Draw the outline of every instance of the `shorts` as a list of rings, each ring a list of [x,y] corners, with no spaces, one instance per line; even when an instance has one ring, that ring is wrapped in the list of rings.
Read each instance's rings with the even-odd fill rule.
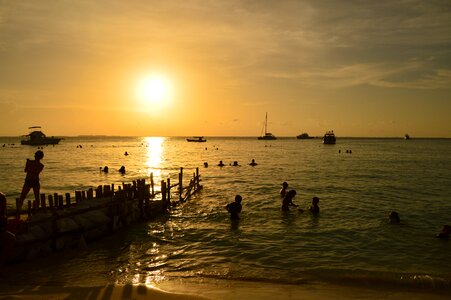
[[[40,183],[39,180],[33,179],[25,179],[25,185],[29,186],[33,188],[38,187],[40,187]]]

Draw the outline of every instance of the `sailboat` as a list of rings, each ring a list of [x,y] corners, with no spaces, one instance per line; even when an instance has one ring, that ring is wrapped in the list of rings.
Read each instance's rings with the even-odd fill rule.
[[[264,127],[265,135],[258,137],[258,140],[276,140],[277,138],[271,133],[267,132],[267,114],[266,112],[265,121],[265,125]]]

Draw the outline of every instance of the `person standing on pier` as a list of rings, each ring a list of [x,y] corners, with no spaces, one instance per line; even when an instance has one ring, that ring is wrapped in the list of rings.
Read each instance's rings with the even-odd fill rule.
[[[40,188],[39,175],[45,166],[40,162],[44,156],[44,152],[39,150],[34,154],[35,160],[31,160],[27,159],[24,171],[27,173],[20,197],[17,206],[17,213],[16,211],[17,216],[20,216],[21,209],[24,201],[30,189],[33,189],[35,200],[39,203]]]

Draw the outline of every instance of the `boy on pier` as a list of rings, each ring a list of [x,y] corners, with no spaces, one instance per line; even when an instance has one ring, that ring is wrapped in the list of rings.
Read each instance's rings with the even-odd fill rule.
[[[44,152],[39,150],[34,154],[35,160],[31,160],[27,159],[24,171],[27,173],[20,197],[17,206],[17,216],[20,216],[21,209],[24,201],[27,195],[31,188],[33,189],[35,200],[39,203],[40,188],[39,175],[42,170],[43,170],[44,166],[40,161],[44,156]]]

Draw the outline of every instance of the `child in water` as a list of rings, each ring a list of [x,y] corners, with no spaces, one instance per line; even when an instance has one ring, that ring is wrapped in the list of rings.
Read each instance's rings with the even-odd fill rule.
[[[44,156],[44,152],[39,150],[34,154],[35,160],[31,160],[27,159],[24,171],[27,173],[20,197],[18,203],[17,209],[17,213],[19,216],[24,201],[27,195],[31,188],[33,189],[35,200],[39,203],[40,188],[39,175],[42,170],[43,170],[44,166],[40,161]]]
[[[389,216],[389,223],[392,224],[398,224],[400,223],[400,219],[399,215],[396,211],[392,211]]]
[[[239,213],[240,213],[242,209],[242,205],[241,204],[242,198],[240,195],[236,195],[235,197],[235,201],[228,204],[227,203],[226,210],[230,213],[230,217],[232,221],[235,220],[239,220]]]
[[[293,199],[296,195],[296,191],[294,190],[290,190],[285,196],[282,202],[282,211],[290,211],[289,206],[299,206],[292,202]]]
[[[313,197],[312,200],[312,204],[309,209],[311,213],[315,214],[319,214],[320,210],[320,209],[318,205],[319,202],[319,198],[317,197]]]
[[[286,196],[287,192],[288,184],[287,182],[283,182],[282,187],[282,189],[280,191],[280,195],[283,199]]]

